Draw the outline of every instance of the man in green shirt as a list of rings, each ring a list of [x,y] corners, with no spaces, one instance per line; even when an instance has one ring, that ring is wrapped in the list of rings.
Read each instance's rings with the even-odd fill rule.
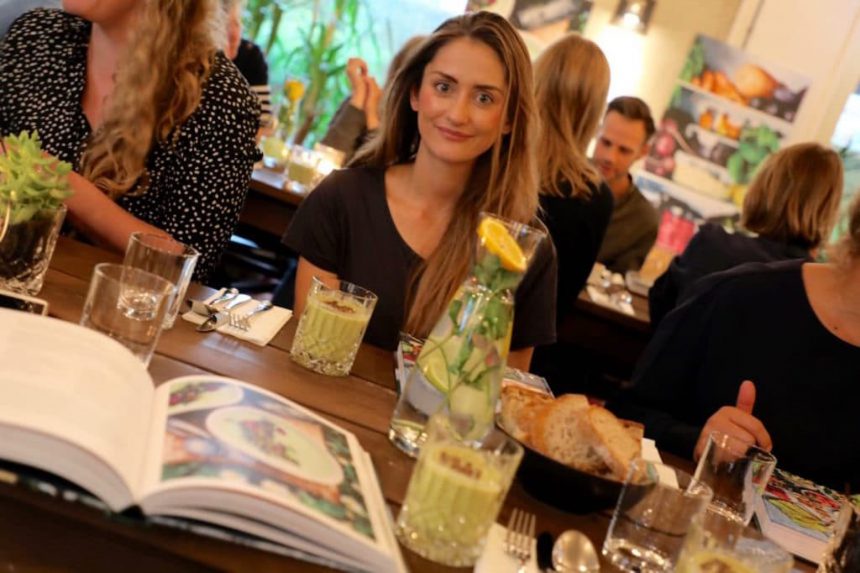
[[[593,160],[613,194],[614,206],[611,219],[598,255],[597,260],[613,271],[623,273],[629,270],[638,270],[656,240],[659,220],[657,211],[642,194],[633,182],[629,172],[631,165],[646,154],[649,141],[655,131],[655,125],[647,104],[639,98],[624,96],[611,100],[596,139]]]

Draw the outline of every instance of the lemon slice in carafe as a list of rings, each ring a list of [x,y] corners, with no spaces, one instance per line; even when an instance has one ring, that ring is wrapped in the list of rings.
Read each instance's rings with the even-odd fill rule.
[[[526,270],[527,263],[526,258],[519,245],[500,221],[492,218],[484,218],[478,228],[478,234],[487,250],[500,258],[501,267],[509,271],[521,273]]]

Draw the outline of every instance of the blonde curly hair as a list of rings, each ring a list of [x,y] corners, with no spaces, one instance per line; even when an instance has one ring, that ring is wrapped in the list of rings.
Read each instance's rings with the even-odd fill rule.
[[[81,174],[113,199],[126,195],[139,195],[145,193],[148,186],[146,160],[154,143],[177,139],[180,126],[198,107],[216,50],[212,35],[211,19],[216,15],[213,0],[148,0],[145,5],[127,51],[119,64],[112,98],[106,110],[103,123],[90,139],[81,159]]]

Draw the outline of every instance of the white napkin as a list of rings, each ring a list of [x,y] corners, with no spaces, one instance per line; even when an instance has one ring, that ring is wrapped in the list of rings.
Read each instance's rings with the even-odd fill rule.
[[[475,565],[473,573],[517,573],[519,569],[519,561],[504,551],[504,544],[507,528],[495,522],[489,530],[483,553]],[[536,554],[536,541],[533,539],[531,558],[524,568],[525,573],[540,573],[537,563]]]
[[[247,331],[240,330],[231,326],[227,323],[217,328],[217,331],[252,343],[261,346],[266,346],[274,337],[292,316],[292,311],[283,307],[275,306],[270,309],[254,315],[250,320],[251,329]],[[229,310],[233,314],[240,315],[251,311],[259,305],[261,301],[251,299]],[[208,318],[199,314],[189,311],[182,315],[183,319],[197,325],[201,324]],[[225,289],[221,289],[203,302],[208,303],[225,293]]]
[[[631,316],[636,316],[632,304],[625,302],[613,302],[607,294],[600,289],[599,289],[590,285],[586,287],[587,293],[592,301],[600,305],[620,311]]]

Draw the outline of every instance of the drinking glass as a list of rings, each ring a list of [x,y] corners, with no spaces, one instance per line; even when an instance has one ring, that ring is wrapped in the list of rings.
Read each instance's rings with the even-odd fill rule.
[[[715,493],[709,509],[745,525],[749,523],[754,512],[754,503],[756,498],[761,496],[776,466],[777,460],[772,454],[719,431],[714,431],[709,434],[708,440],[695,472],[695,478],[710,485]]]
[[[319,373],[336,376],[348,376],[378,298],[374,293],[346,281],[338,281],[336,287],[330,287],[314,276],[306,299],[306,303],[297,327],[291,350],[292,359],[303,366]]]
[[[103,333],[123,344],[144,363],[148,365],[160,335],[168,305],[175,291],[174,285],[166,279],[140,269],[117,264],[103,263],[95,266],[81,318],[81,325]]]
[[[462,428],[460,422],[441,412],[431,417],[427,427],[427,437],[410,480],[403,505],[397,519],[396,533],[401,543],[416,553],[435,562],[456,567],[473,566],[482,552],[489,528],[495,522],[523,454],[522,446],[502,432],[494,430],[477,441],[464,441],[462,437],[467,428]]]
[[[305,193],[311,190],[314,186],[317,180],[317,168],[320,157],[315,151],[296,145],[291,149],[288,161],[287,170],[287,178],[290,189],[298,193]]]
[[[158,235],[141,232],[133,232],[129,240],[124,259],[124,265],[141,269],[164,278],[172,283],[176,290],[175,295],[171,299],[164,320],[163,329],[170,329],[174,324],[199,257],[198,251],[192,247],[184,244],[168,236]]]
[[[790,554],[756,530],[726,515],[708,511],[694,522],[684,542],[676,569],[677,573],[705,573],[713,571],[721,571],[735,573],[789,573],[792,569],[794,560]]]
[[[695,519],[703,514],[712,497],[712,489],[681,470],[657,463],[638,459],[633,461],[613,515],[602,550],[603,555],[616,567],[624,571],[647,573],[661,573],[673,570],[683,545],[684,538]]]

